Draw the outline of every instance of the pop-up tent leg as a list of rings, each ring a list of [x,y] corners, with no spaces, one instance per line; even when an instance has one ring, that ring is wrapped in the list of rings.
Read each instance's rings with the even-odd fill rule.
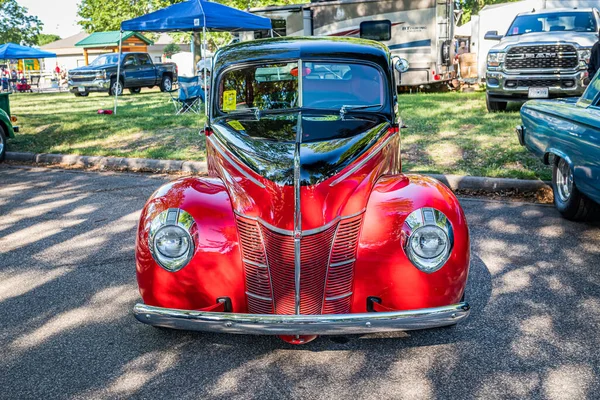
[[[114,94],[115,95],[114,102],[114,113],[116,116],[117,112],[118,96],[118,91],[117,89],[120,84],[120,69],[121,65],[122,45],[122,40],[123,32],[121,29],[120,33],[119,44],[119,54],[117,62],[117,78],[116,76],[117,87]]]

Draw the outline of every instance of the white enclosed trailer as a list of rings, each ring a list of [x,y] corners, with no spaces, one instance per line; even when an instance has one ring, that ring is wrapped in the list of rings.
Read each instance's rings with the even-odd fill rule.
[[[453,63],[453,48],[452,43],[454,27],[453,12],[453,0],[402,0],[388,1],[366,0],[345,0],[343,1],[322,1],[303,4],[249,9],[250,12],[270,18],[276,35],[283,36],[309,36],[360,37],[378,40],[388,46],[394,56],[405,58],[409,63],[409,70],[402,74],[401,86],[432,85],[447,82],[455,77],[455,69]],[[271,36],[269,31],[246,34],[240,38],[246,40]]]

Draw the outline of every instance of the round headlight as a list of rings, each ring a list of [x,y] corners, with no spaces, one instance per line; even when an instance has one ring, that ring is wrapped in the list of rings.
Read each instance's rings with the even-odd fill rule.
[[[194,243],[192,232],[195,231],[195,223],[193,217],[184,210],[173,208],[161,212],[151,223],[149,235],[149,247],[153,258],[159,265],[168,271],[174,272],[179,270],[188,264],[194,253]]]
[[[440,269],[448,259],[452,250],[454,237],[451,225],[446,216],[441,212],[435,209],[426,207],[414,211],[406,219],[403,230],[404,230],[406,239],[404,245],[405,252],[412,263],[420,270],[427,273],[431,273]]]
[[[157,232],[154,241],[156,248],[163,256],[171,258],[177,258],[182,256],[189,250],[190,242],[189,234],[185,230],[178,226],[170,225],[162,228]]]
[[[444,252],[448,246],[448,238],[445,232],[440,228],[436,226],[424,226],[418,229],[410,236],[410,245],[415,254],[422,258],[429,259],[436,258]]]

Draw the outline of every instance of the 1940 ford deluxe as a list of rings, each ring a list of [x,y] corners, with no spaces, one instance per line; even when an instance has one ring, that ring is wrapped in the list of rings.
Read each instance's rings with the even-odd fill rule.
[[[290,343],[304,343],[320,335],[338,335],[432,328],[456,324],[469,314],[469,306],[464,300],[470,253],[469,233],[462,209],[452,192],[433,178],[401,174],[399,121],[394,78],[395,63],[386,47],[376,42],[356,39],[283,38],[240,43],[219,50],[214,61],[208,120],[205,130],[209,177],[188,177],[167,184],[154,193],[141,213],[136,246],[137,277],[144,304],[136,304],[134,311],[137,320],[155,326],[213,332],[278,335]]]

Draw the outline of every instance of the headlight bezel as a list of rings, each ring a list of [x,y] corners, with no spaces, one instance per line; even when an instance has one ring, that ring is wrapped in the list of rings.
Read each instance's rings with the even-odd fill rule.
[[[106,79],[106,70],[101,70],[103,71],[97,71],[95,76],[97,80],[98,79]]]
[[[430,274],[439,270],[443,267],[451,256],[454,245],[454,234],[452,226],[446,215],[437,209],[430,207],[423,207],[412,212],[406,219],[403,226],[403,241],[402,246],[406,255],[413,265],[419,270],[425,273]],[[420,256],[413,248],[413,241],[417,238],[417,234],[424,231],[426,229],[439,233],[441,238],[446,241],[442,250],[435,257],[428,258]]]
[[[152,256],[159,266],[170,272],[177,272],[189,264],[195,252],[196,246],[195,234],[196,232],[196,225],[192,216],[184,210],[177,208],[170,208],[162,212],[152,220],[149,231],[148,240],[148,245]],[[160,237],[159,234],[164,233],[166,229],[170,229],[175,227],[182,235],[187,240],[189,245],[186,251],[179,256],[174,257],[170,257],[162,252],[157,248],[157,241]]]
[[[490,67],[499,67],[505,61],[506,57],[506,52],[489,52],[487,56],[487,66]]]

